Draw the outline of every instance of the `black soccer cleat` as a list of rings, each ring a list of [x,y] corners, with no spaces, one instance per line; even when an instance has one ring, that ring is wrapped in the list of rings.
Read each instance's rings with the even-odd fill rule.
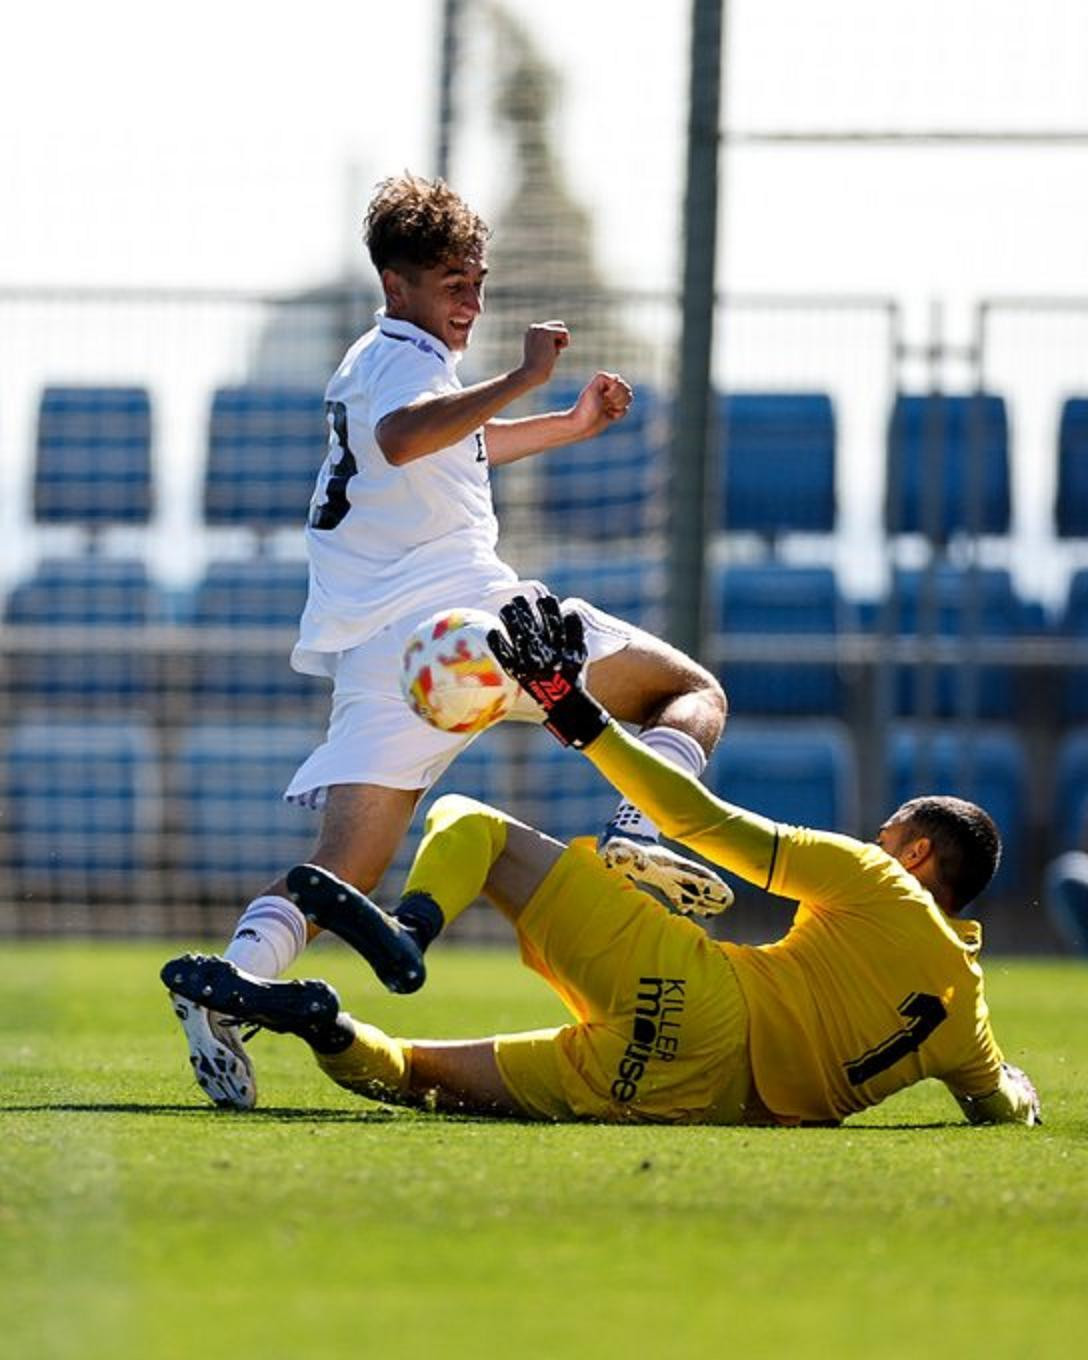
[[[308,920],[340,937],[364,957],[384,986],[391,992],[405,994],[418,990],[425,982],[426,972],[422,950],[413,933],[355,888],[319,866],[304,863],[291,869],[285,877],[290,894]]]
[[[326,1036],[335,1025],[340,1011],[339,995],[329,984],[317,979],[282,981],[268,981],[243,971],[225,958],[189,953],[167,962],[160,971],[161,979],[170,992],[200,1006],[277,1032],[294,1034],[304,1039]]]

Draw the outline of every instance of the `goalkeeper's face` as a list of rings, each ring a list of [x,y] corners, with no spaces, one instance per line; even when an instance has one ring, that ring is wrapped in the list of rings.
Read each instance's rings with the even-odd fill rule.
[[[475,322],[484,309],[484,285],[487,273],[486,259],[474,255],[462,258],[454,258],[428,268],[407,268],[402,272],[391,268],[383,271],[382,279],[386,294],[387,314],[391,317],[412,323],[441,341],[452,352],[462,352],[467,348]]]
[[[914,873],[930,854],[930,842],[908,818],[902,817],[897,811],[879,830],[875,838],[877,844],[888,854]]]

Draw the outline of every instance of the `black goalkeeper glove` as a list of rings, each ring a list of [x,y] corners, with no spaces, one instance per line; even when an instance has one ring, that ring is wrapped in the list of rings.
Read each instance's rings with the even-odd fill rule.
[[[563,615],[557,598],[544,595],[538,603],[539,616],[525,597],[519,596],[498,611],[508,636],[493,628],[488,635],[488,644],[505,671],[545,710],[545,726],[563,744],[580,749],[591,743],[606,728],[610,716],[583,688],[582,674],[588,657],[581,617],[573,612]]]

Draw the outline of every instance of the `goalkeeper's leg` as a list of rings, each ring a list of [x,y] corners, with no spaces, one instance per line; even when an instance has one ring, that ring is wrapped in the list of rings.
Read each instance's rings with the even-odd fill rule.
[[[447,795],[434,803],[425,822],[425,832],[397,908],[389,915],[351,884],[317,864],[298,865],[289,872],[286,882],[293,898],[310,921],[339,935],[368,961],[383,984],[392,991],[404,993],[418,990],[425,978],[424,952],[437,935],[481,894],[492,870],[506,847],[508,826],[522,826],[500,811],[459,795]],[[533,831],[541,846],[542,866],[535,881],[539,881],[564,847]],[[508,909],[516,911],[519,905],[511,896]]]
[[[160,975],[172,994],[193,1005],[210,1007],[276,1032],[294,1034],[310,1045],[322,1070],[338,1085],[368,1098],[440,1110],[525,1117],[527,1111],[510,1095],[495,1059],[493,1040],[441,1042],[393,1039],[374,1026],[357,1021],[341,1009],[336,991],[321,980],[269,981],[245,972],[223,957],[188,954],[167,962]]]

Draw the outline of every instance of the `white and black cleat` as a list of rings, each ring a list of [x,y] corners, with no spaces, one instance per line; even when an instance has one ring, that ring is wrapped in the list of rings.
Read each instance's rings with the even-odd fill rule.
[[[189,1049],[189,1059],[195,1078],[203,1091],[216,1106],[241,1110],[251,1110],[257,1102],[257,1086],[252,1062],[242,1044],[237,1025],[232,1019],[193,1002],[179,993],[170,989],[170,1002],[184,1032]]]

